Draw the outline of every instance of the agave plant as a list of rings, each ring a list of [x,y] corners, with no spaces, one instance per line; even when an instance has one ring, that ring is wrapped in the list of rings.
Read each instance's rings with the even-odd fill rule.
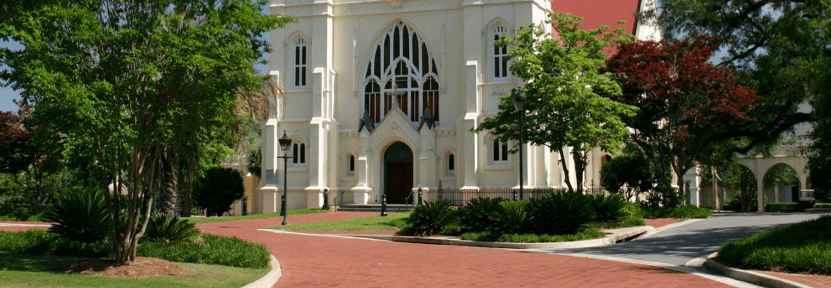
[[[144,239],[148,241],[158,242],[168,244],[177,244],[191,242],[198,237],[201,233],[196,229],[194,224],[177,217],[172,217],[165,214],[157,214],[152,216],[145,232]]]
[[[54,233],[58,234],[73,240],[89,243],[97,242],[103,239],[108,235],[109,229],[109,214],[104,193],[100,189],[77,187],[71,187],[66,189],[56,197],[56,201],[43,215],[42,220],[57,223],[50,227],[48,231]]]
[[[427,202],[423,205],[415,207],[407,220],[410,225],[410,234],[417,235],[432,235],[441,232],[444,226],[455,222],[457,218],[456,210],[452,208],[452,203],[446,199]]]
[[[552,192],[538,199],[531,199],[529,205],[529,209],[533,219],[533,229],[538,234],[547,234],[551,235],[562,234],[573,234],[582,228],[593,219],[594,215],[592,207],[592,197],[572,192],[557,191],[559,192]]]
[[[503,198],[474,198],[464,207],[458,210],[459,214],[459,222],[465,231],[480,232],[488,230],[495,226],[494,220],[492,220],[497,212],[501,209],[500,202],[505,201]]]
[[[627,215],[626,211],[624,211],[627,202],[620,195],[598,195],[594,197],[592,204],[595,214],[595,221],[600,222],[618,222],[623,220]]]

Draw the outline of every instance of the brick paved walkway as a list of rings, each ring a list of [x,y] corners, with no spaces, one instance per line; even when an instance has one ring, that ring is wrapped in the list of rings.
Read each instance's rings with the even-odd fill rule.
[[[264,244],[278,259],[283,269],[283,276],[275,287],[454,287],[647,287],[730,287],[724,284],[697,276],[649,266],[567,256],[485,248],[431,245],[289,234],[258,231],[252,229],[279,225],[282,218],[199,224],[198,228],[207,233],[236,237]],[[324,214],[304,215],[289,217],[289,223],[299,223],[370,216],[378,213],[367,213],[332,212]]]

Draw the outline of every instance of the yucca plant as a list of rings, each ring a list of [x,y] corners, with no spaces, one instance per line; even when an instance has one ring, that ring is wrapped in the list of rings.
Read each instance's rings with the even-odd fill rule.
[[[47,231],[61,235],[73,240],[89,243],[97,242],[103,239],[108,235],[109,229],[109,214],[104,193],[100,189],[77,187],[68,187],[56,197],[56,201],[43,215],[42,219],[49,222],[55,222],[56,224],[50,227]]]
[[[500,202],[505,201],[503,198],[474,198],[464,207],[458,210],[459,214],[459,221],[464,231],[473,232],[471,231],[479,232],[488,230],[495,226],[494,220],[492,220],[495,214],[501,209]]]
[[[407,220],[410,225],[408,233],[414,235],[427,235],[427,236],[439,233],[447,225],[456,222],[457,218],[456,210],[452,207],[452,203],[446,199],[426,202],[425,205],[417,206],[414,208]]]
[[[557,191],[559,192],[552,192],[538,199],[531,199],[529,206],[530,213],[533,218],[533,230],[538,234],[547,234],[551,235],[562,234],[573,234],[582,228],[594,218],[594,213],[592,207],[592,197],[572,192]]]
[[[628,203],[621,196],[612,194],[613,195],[598,195],[594,197],[592,203],[595,214],[595,222],[618,222],[623,220],[628,215],[624,209]]]
[[[195,227],[195,225],[185,220],[163,214],[157,214],[152,216],[150,221],[146,229],[145,234],[143,239],[147,241],[157,242],[167,244],[181,244],[191,242],[201,234]]]
[[[518,234],[527,232],[531,226],[532,217],[527,208],[528,201],[518,200],[520,201],[504,201],[500,203],[500,209],[497,210],[492,220],[495,222],[494,231],[505,234]]]

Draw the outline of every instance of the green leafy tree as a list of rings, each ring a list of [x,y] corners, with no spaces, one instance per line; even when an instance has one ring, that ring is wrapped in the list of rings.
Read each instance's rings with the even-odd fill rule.
[[[635,196],[637,202],[637,195],[641,192],[648,191],[653,188],[654,179],[655,179],[654,171],[651,164],[647,158],[641,153],[636,152],[622,155],[614,158],[601,166],[601,184],[606,190],[616,194],[620,194],[628,200]]]
[[[181,153],[208,143],[227,143],[236,140],[228,131],[242,120],[233,111],[239,104],[239,90],[257,89],[267,77],[255,75],[253,65],[269,47],[261,35],[288,22],[290,18],[261,15],[260,8],[266,0],[187,1],[183,0],[99,0],[83,1],[63,0],[59,1],[33,1],[27,4],[3,3],[11,18],[3,18],[0,38],[21,42],[26,49],[18,51],[2,50],[2,62],[11,68],[0,73],[5,84],[20,90],[25,103],[32,106],[41,129],[63,133],[74,147],[85,147],[83,160],[97,171],[91,184],[104,189],[108,208],[114,259],[121,261],[134,261],[136,248],[150,218],[150,210],[164,170],[158,163],[171,151]],[[106,189],[111,182],[114,187],[127,186],[125,208],[118,201],[117,192]]]
[[[565,159],[569,151],[575,164],[576,183],[572,183],[569,177],[564,178],[570,192],[582,192],[584,172],[589,150],[596,145],[607,151],[613,151],[622,145],[624,137],[629,133],[619,115],[634,115],[638,109],[599,96],[598,92],[616,95],[622,93],[618,84],[610,79],[610,74],[598,72],[603,67],[607,57],[604,51],[615,44],[631,41],[632,37],[621,28],[609,33],[607,25],[590,31],[578,28],[584,19],[565,13],[554,13],[548,24],[553,26],[555,37],[546,36],[543,28],[533,25],[520,27],[516,37],[501,40],[500,45],[510,46],[509,56],[513,61],[510,71],[528,84],[513,90],[510,95],[502,96],[498,114],[483,121],[474,131],[489,131],[503,142],[519,139],[518,131],[514,126],[518,121],[518,115],[512,103],[513,96],[521,92],[527,96],[524,114],[523,140],[534,145],[544,146],[559,153],[564,174],[570,175]]]
[[[771,0],[752,1],[736,0],[661,0],[661,6],[642,15],[642,19],[656,21],[662,28],[666,39],[679,39],[686,35],[707,34],[720,38],[724,43],[723,57],[714,61],[720,67],[732,67],[740,72],[741,79],[763,97],[759,101],[759,108],[749,115],[758,119],[732,135],[749,138],[741,145],[732,150],[742,153],[749,151],[756,145],[768,146],[778,140],[781,133],[802,122],[816,121],[812,134],[815,161],[831,163],[831,118],[823,116],[831,114],[831,72],[828,68],[831,58],[831,1]],[[813,111],[799,111],[798,105],[807,102],[813,105]]]

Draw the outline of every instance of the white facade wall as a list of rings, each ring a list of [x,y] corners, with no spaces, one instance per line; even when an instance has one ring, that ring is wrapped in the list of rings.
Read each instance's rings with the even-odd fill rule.
[[[507,94],[521,82],[511,74],[505,79],[493,78],[492,33],[497,24],[505,27],[508,36],[514,36],[520,25],[544,23],[552,4],[545,0],[514,1],[498,0],[475,1],[419,0],[361,1],[271,0],[270,11],[274,14],[291,16],[296,22],[272,31],[269,36],[273,50],[269,58],[269,72],[285,89],[287,102],[280,117],[275,116],[266,123],[263,133],[263,160],[262,213],[278,211],[283,187],[283,161],[277,140],[285,132],[294,141],[306,144],[306,164],[288,166],[288,208],[321,207],[323,188],[330,189],[330,201],[343,190],[346,203],[380,203],[384,185],[383,157],[386,148],[396,142],[404,142],[413,152],[413,187],[423,187],[426,199],[436,199],[436,186],[473,188],[519,186],[518,167],[524,165],[526,187],[564,187],[559,154],[544,147],[526,146],[525,160],[521,165],[517,154],[510,154],[506,164],[494,164],[491,159],[490,134],[469,132],[486,118],[496,115],[501,95]],[[386,33],[399,22],[414,30],[427,46],[436,64],[439,87],[439,120],[436,128],[416,130],[414,124],[403,113],[389,112],[370,134],[366,128],[359,132],[359,121],[363,112],[365,74],[376,47]],[[306,42],[306,87],[295,87],[295,43],[301,38]],[[604,152],[594,149],[585,183],[599,185],[599,162]],[[455,158],[455,171],[448,174],[447,157],[451,153]],[[351,174],[348,170],[349,156],[355,156],[355,170]]]

